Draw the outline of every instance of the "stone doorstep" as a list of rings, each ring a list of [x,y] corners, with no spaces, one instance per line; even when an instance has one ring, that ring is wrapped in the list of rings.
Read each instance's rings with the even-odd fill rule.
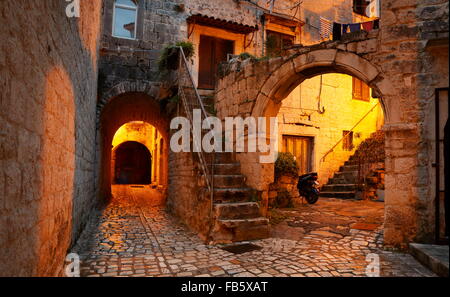
[[[421,263],[432,271],[438,275],[442,277],[449,277],[449,245],[437,245],[427,244],[409,243],[410,253]]]

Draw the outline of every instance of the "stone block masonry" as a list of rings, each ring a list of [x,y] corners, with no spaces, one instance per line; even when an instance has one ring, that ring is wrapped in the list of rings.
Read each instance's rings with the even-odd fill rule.
[[[1,91],[0,118],[0,276],[48,276],[63,275],[64,257],[86,222],[95,202],[95,112],[97,87],[97,51],[99,39],[101,1],[81,1],[81,18],[67,18],[65,11],[67,3],[59,0],[37,1],[20,0],[16,1],[2,1],[0,8],[0,35],[3,41],[0,47],[0,86]]]
[[[385,149],[386,147],[385,241],[385,245],[406,248],[409,242],[432,242],[434,235],[434,205],[433,148],[430,130],[433,120],[432,104],[436,87],[448,87],[448,67],[441,67],[448,64],[448,1],[404,1],[382,0],[380,29],[368,33],[364,32],[345,34],[340,42],[328,42],[308,47],[300,47],[289,50],[286,56],[255,63],[244,61],[240,67],[230,64],[229,71],[218,83],[216,98],[216,109],[219,117],[234,116],[273,116],[278,113],[283,99],[299,84],[307,78],[320,74],[335,72],[350,74],[366,82],[373,89],[376,96],[381,98],[386,116],[386,123],[383,128],[386,136]],[[274,179],[268,174],[263,174],[268,169],[256,164],[249,153],[238,157],[241,161],[242,173],[248,176],[249,185],[267,193],[269,183]],[[257,94],[249,89],[261,90]]]

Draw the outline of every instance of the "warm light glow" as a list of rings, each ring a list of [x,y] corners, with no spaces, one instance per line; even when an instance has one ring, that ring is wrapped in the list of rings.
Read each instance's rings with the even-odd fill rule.
[[[132,121],[121,126],[116,132],[113,139],[112,144],[113,159],[112,160],[112,172],[114,172],[114,154],[118,146],[126,142],[137,142],[143,144],[147,148],[151,155],[151,178],[152,184],[160,185],[162,181],[160,166],[161,168],[161,152],[160,148],[163,142],[162,136],[155,127],[143,121]]]

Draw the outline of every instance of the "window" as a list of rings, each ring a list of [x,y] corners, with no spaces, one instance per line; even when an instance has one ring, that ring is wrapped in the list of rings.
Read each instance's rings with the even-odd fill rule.
[[[366,16],[366,10],[370,3],[370,0],[353,0],[353,9],[354,13],[358,13],[357,14]]]
[[[358,100],[366,101],[369,102],[370,100],[370,90],[369,86],[362,81],[354,77],[353,78],[352,87],[352,91],[353,99]]]
[[[353,150],[354,146],[353,145],[353,132],[351,131],[343,131],[343,150],[349,151]]]
[[[294,36],[273,31],[268,30],[267,33],[266,47],[267,55],[270,56],[280,56],[282,52],[282,50],[294,44]]]
[[[137,9],[138,11],[137,2],[139,0],[115,0],[114,5],[113,28],[112,35],[116,37],[122,38],[135,39],[136,37]]]

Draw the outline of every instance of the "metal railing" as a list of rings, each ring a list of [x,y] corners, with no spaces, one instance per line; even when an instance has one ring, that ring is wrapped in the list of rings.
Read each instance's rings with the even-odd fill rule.
[[[178,85],[178,93],[185,111],[186,115],[192,126],[194,122],[194,110],[200,110],[201,122],[205,121],[203,120],[209,121],[204,105],[195,84],[189,68],[187,59],[182,47],[179,47],[179,52]],[[213,168],[214,160],[211,161],[211,170],[209,170],[205,154],[202,148],[203,128],[199,139],[193,141],[194,147],[194,151],[197,152],[200,168],[205,179],[206,185],[210,194],[211,204],[211,213],[212,215],[213,201],[213,189],[214,185],[213,172]],[[214,154],[212,154],[212,155],[214,159]]]
[[[380,103],[377,103],[350,129],[339,141],[328,150],[320,160],[320,163],[324,162],[327,156],[334,151],[335,148],[341,143],[352,133],[353,133],[356,128],[375,108],[379,106]]]

